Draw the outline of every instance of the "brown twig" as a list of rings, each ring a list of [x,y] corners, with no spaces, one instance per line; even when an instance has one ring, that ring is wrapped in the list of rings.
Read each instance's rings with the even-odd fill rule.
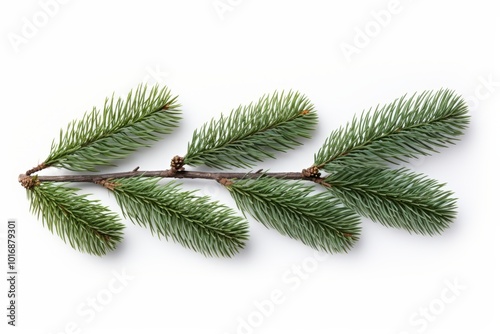
[[[236,172],[214,172],[192,171],[176,171],[174,168],[169,170],[147,171],[140,171],[136,170],[125,172],[98,174],[65,175],[55,176],[37,176],[38,182],[84,182],[99,183],[104,180],[123,178],[139,177],[156,177],[165,178],[188,179],[206,179],[219,181],[223,179],[231,180],[232,179],[256,179],[265,176],[289,180],[306,180],[320,183],[318,178],[307,176],[300,172],[262,172],[262,171],[246,173]],[[28,176],[25,174],[21,174],[20,178]]]
[[[48,166],[43,163],[42,163],[37,166],[25,172],[27,173],[24,173],[28,176],[34,173],[42,170],[50,166]]]

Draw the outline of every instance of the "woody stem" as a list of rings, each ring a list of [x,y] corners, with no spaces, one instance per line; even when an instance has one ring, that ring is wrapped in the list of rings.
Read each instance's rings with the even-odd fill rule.
[[[136,177],[156,177],[165,178],[188,179],[207,179],[219,181],[223,179],[255,179],[264,176],[289,180],[304,180],[315,181],[319,179],[314,177],[306,176],[301,172],[274,172],[270,173],[261,171],[248,173],[234,172],[214,172],[192,171],[177,171],[173,169],[168,170],[148,171],[141,171],[137,170],[125,172],[98,174],[65,175],[55,176],[37,176],[38,182],[87,182],[96,183],[103,180]],[[21,180],[27,176],[26,174],[21,174],[18,179]]]

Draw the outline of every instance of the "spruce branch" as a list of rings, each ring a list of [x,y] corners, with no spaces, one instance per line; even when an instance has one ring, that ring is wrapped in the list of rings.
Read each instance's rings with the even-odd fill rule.
[[[299,93],[276,93],[262,97],[257,103],[238,107],[228,116],[214,119],[194,132],[185,157],[175,156],[166,170],[139,171],[139,166],[130,172],[46,176],[34,174],[49,167],[61,167],[77,171],[94,171],[100,166],[105,166],[158,139],[176,126],[180,118],[177,101],[166,88],[140,86],[125,99],[107,100],[102,112],[94,109],[80,120],[70,123],[65,133],[61,132],[58,144],[53,143],[49,157],[42,163],[19,176],[19,182],[27,191],[33,213],[42,218],[42,223],[75,248],[92,254],[101,255],[114,248],[121,239],[123,226],[116,215],[100,204],[76,193],[78,189],[67,187],[66,182],[90,182],[102,185],[114,194],[124,215],[138,225],[149,228],[152,233],[209,256],[232,256],[241,249],[248,238],[248,223],[230,208],[188,191],[182,191],[178,182],[159,183],[162,178],[215,180],[227,188],[240,209],[265,225],[316,249],[331,252],[347,252],[360,237],[359,214],[390,227],[402,228],[417,234],[439,234],[450,225],[456,215],[456,198],[437,181],[403,168],[392,170],[387,164],[404,162],[413,157],[429,154],[456,142],[468,124],[467,106],[462,98],[450,90],[442,90],[404,97],[354,118],[351,124],[332,132],[315,156],[315,163],[301,172],[277,172],[261,171],[244,173],[228,171],[214,172],[185,170],[184,165],[204,165],[221,169],[232,167],[246,167],[299,145],[300,139],[309,137],[317,122],[317,115],[308,99]],[[313,184],[306,185],[304,181],[318,183],[327,189],[317,194]],[[328,173],[322,178],[322,170]]]
[[[314,187],[305,185],[300,182],[290,182],[283,180],[265,177],[254,180],[249,179],[235,180],[223,179],[223,183],[229,191],[240,209],[246,212],[269,228],[273,228],[283,235],[286,235],[318,250],[329,252],[347,252],[359,238],[360,229],[358,216],[350,209],[341,205],[340,201],[331,197],[328,193],[313,194]]]
[[[408,158],[413,158],[419,155],[427,155],[443,147],[456,142],[463,133],[469,122],[466,103],[462,97],[447,89],[442,89],[436,92],[428,91],[408,98],[404,96],[386,105],[370,110],[359,117],[354,117],[351,123],[332,132],[315,156],[314,165],[329,172],[335,171],[336,167],[347,163],[351,165],[364,166],[372,165],[378,167],[385,166],[386,162],[393,163],[406,162]]]
[[[86,113],[81,120],[76,120],[70,123],[64,133],[61,129],[58,145],[53,141],[50,153],[43,165],[47,166],[60,167],[76,171],[96,171],[98,166],[112,166],[115,160],[124,158],[136,150],[160,139],[161,135],[170,133],[177,126],[180,119],[180,112],[176,97],[173,97],[168,89],[157,86],[149,89],[144,85],[140,85],[136,90],[129,93],[126,99],[112,97],[110,100],[106,99],[102,111],[94,107],[90,113]]]
[[[218,119],[213,119],[194,132],[184,159],[184,164],[195,166],[204,165],[220,169],[232,167],[249,167],[268,158],[273,158],[276,151],[283,152],[301,144],[299,138],[309,138],[317,123],[317,115],[311,102],[304,96],[297,92],[281,93],[276,93],[263,96],[257,103],[239,107],[232,111],[229,116],[222,116]]]
[[[27,190],[31,210],[37,217],[42,219],[42,223],[52,232],[56,232],[63,240],[79,251],[101,256],[110,251],[115,249],[117,245],[122,239],[124,225],[119,222],[119,217],[97,201],[86,199],[87,195],[76,195],[77,188],[72,188],[62,184],[57,185],[49,182],[40,184],[35,178],[28,177],[25,181],[31,186]]]
[[[444,185],[422,174],[413,173],[404,168],[394,170],[387,168],[362,168],[351,166],[349,167],[341,168],[335,173],[328,176],[324,181],[329,185],[328,189],[347,206],[360,214],[389,227],[401,228],[414,233],[431,235],[440,233],[449,226],[456,216],[456,199],[452,197],[454,193],[443,189]]]
[[[112,191],[122,210],[124,216],[130,218],[134,223],[150,229],[152,233],[175,241],[186,247],[208,256],[223,256],[230,257],[237,253],[244,245],[248,237],[248,225],[245,220],[237,216],[233,210],[217,202],[211,202],[208,197],[195,196],[193,192],[181,191],[179,184],[173,181],[161,186],[158,178],[147,178],[137,177],[126,179],[118,179],[102,182],[104,186]]]

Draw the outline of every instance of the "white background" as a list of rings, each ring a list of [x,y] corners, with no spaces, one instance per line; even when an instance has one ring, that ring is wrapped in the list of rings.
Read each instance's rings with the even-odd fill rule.
[[[1,266],[6,273],[5,225],[8,218],[17,218],[19,243],[18,326],[15,330],[6,325],[6,279],[0,284],[1,332],[38,333],[244,333],[499,333],[499,297],[498,194],[498,121],[500,86],[498,12],[491,1],[353,1],[265,1],[261,0],[183,1],[60,1],[56,7],[32,0],[19,2],[2,1],[0,11],[2,146]],[[349,254],[323,255],[250,219],[251,237],[245,250],[231,259],[206,258],[181,246],[150,236],[150,232],[128,222],[124,241],[115,252],[102,258],[78,253],[49,232],[30,212],[25,192],[17,182],[17,175],[43,161],[60,129],[114,92],[121,96],[142,82],[167,84],[183,105],[184,119],[178,131],[150,149],[144,149],[122,162],[116,170],[125,171],[140,165],[142,170],[166,168],[173,154],[184,154],[193,130],[213,116],[277,90],[300,90],[315,103],[321,122],[313,138],[300,148],[258,166],[276,171],[298,171],[312,164],[313,155],[330,132],[366,108],[388,102],[404,94],[445,87],[455,90],[469,101],[472,122],[463,140],[439,154],[412,162],[408,167],[443,181],[458,196],[459,214],[453,226],[439,237],[422,237],[387,228],[364,219],[362,238]],[[235,207],[225,190],[214,182],[190,181],[186,186]],[[118,209],[112,196],[95,186],[84,188],[113,209]],[[113,277],[122,272],[131,277],[122,284]],[[99,311],[92,314],[89,302],[96,297]],[[357,49],[350,56],[341,50],[349,46]]]

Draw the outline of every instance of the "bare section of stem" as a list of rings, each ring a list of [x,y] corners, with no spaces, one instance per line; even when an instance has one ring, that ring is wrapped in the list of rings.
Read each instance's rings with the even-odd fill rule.
[[[237,172],[214,172],[192,171],[178,171],[171,169],[169,170],[147,171],[141,171],[137,170],[125,172],[98,174],[65,175],[55,176],[37,176],[38,182],[88,182],[100,184],[105,180],[136,177],[156,177],[165,178],[188,179],[203,179],[219,181],[224,179],[228,180],[235,179],[256,179],[264,176],[289,180],[306,180],[320,183],[318,178],[307,176],[300,172],[263,172],[261,171],[245,173]],[[26,174],[20,174],[20,180],[22,176],[26,177]]]
[[[50,166],[48,166],[43,163],[42,163],[37,166],[25,172],[27,173],[24,173],[28,176],[32,174],[42,170]]]

